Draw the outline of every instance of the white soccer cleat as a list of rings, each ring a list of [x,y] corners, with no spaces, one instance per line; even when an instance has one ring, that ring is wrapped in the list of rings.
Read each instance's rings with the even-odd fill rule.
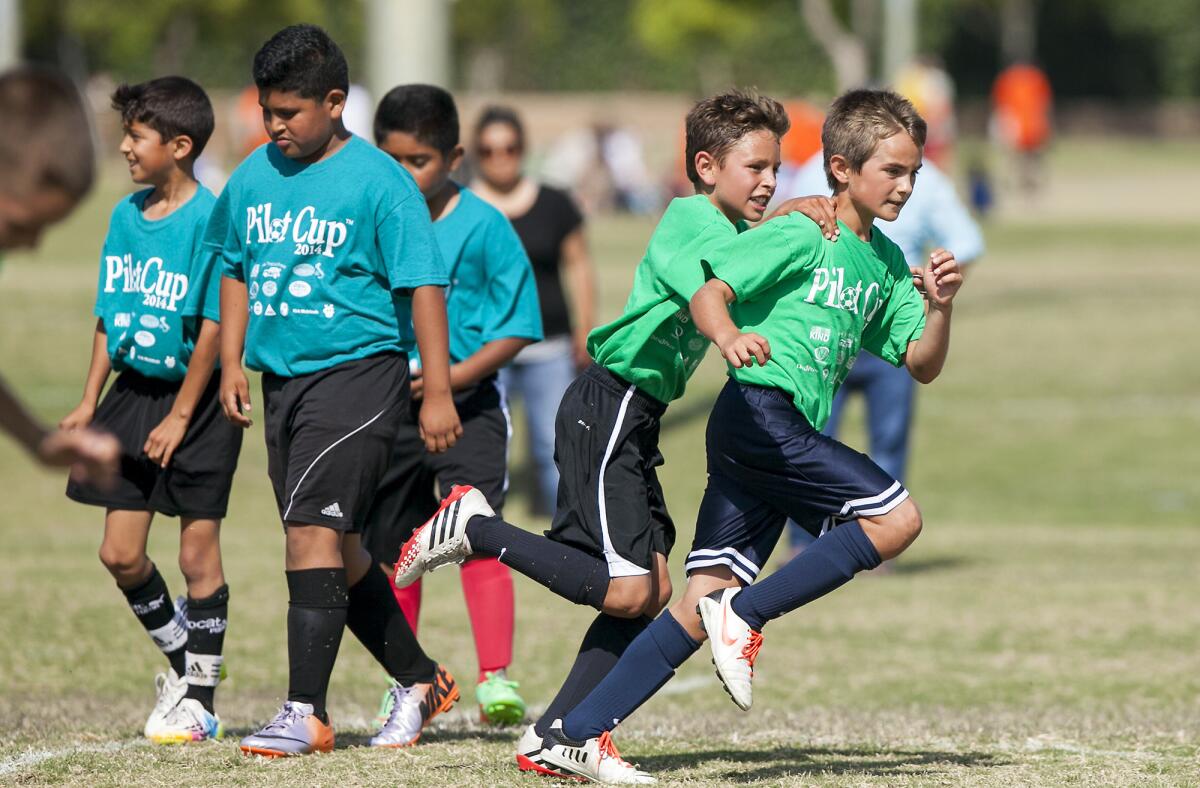
[[[573,741],[567,738],[561,729],[561,720],[555,720],[543,741],[543,749],[539,759],[556,770],[570,776],[607,785],[652,784],[657,782],[656,778],[622,759],[608,731],[599,736],[582,741]]]
[[[162,724],[150,737],[156,744],[180,744],[222,739],[224,734],[223,724],[215,714],[208,712],[198,700],[184,697],[173,709],[168,712]]]
[[[455,485],[432,518],[414,531],[402,548],[395,567],[394,582],[397,588],[405,588],[426,573],[448,564],[462,562],[473,553],[465,532],[467,521],[476,516],[493,516],[494,512],[482,492],[471,486]]]
[[[156,703],[145,724],[143,732],[145,737],[155,740],[157,736],[165,731],[165,725],[168,716],[185,697],[188,685],[185,679],[177,675],[172,668],[168,668],[167,672],[157,674],[155,678],[156,694]]]
[[[532,772],[546,776],[571,779],[573,777],[558,770],[541,758],[543,747],[543,737],[537,734],[534,724],[529,724],[518,741],[516,749],[516,761],[520,772]]]
[[[752,706],[754,665],[763,640],[762,634],[754,630],[732,610],[731,601],[741,589],[727,588],[709,595],[700,600],[697,608],[712,651],[712,660],[718,677],[736,705],[743,710],[747,710]]]

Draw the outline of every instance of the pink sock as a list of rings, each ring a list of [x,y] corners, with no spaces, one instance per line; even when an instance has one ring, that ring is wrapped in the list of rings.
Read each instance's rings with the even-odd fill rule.
[[[514,626],[514,600],[511,570],[495,558],[482,557],[464,563],[461,568],[461,579],[473,631],[479,664],[479,681],[483,682],[486,672],[504,669],[511,663]]]
[[[419,579],[412,584],[403,589],[399,589],[392,585],[392,591],[415,637],[417,633],[421,602],[421,580]]]

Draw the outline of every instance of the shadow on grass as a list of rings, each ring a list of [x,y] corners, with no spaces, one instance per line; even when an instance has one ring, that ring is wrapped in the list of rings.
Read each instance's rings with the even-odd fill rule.
[[[420,745],[444,743],[450,744],[468,740],[483,743],[514,743],[520,734],[520,728],[504,729],[487,729],[449,728],[448,729],[428,730],[423,733],[420,739]],[[368,746],[373,733],[349,733],[336,735],[336,749]]]
[[[961,569],[973,563],[969,558],[962,556],[939,556],[927,558],[904,558],[889,564],[891,574],[900,575],[912,575]]]
[[[725,749],[641,757],[636,759],[638,766],[660,777],[669,777],[672,771],[694,768],[709,760],[732,761],[746,765],[720,772],[719,778],[734,783],[768,782],[787,777],[823,774],[861,774],[875,776],[895,775],[932,777],[940,773],[946,765],[973,768],[990,768],[1005,765],[1009,762],[989,753],[902,749],[868,753],[852,749],[812,747],[813,748],[779,747],[768,750],[737,750]],[[708,778],[717,778],[718,774],[708,774]]]

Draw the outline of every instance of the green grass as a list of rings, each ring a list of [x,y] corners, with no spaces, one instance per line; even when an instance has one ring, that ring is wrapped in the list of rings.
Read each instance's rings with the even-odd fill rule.
[[[961,296],[948,372],[921,394],[911,488],[926,514],[926,532],[890,575],[870,575],[771,626],[761,659],[754,711],[741,714],[719,688],[703,651],[618,732],[623,753],[667,781],[696,784],[825,785],[1200,785],[1200,582],[1197,578],[1200,374],[1186,343],[1200,332],[1194,220],[1126,212],[1121,205],[1154,203],[1156,178],[1200,176],[1200,145],[1161,149],[1088,141],[1056,150],[1055,187],[1024,217],[1010,205],[988,232],[989,252]],[[474,652],[453,569],[428,579],[422,641],[464,684],[464,702],[410,751],[373,752],[365,746],[383,674],[348,635],[333,680],[330,703],[340,745],[333,755],[272,764],[239,757],[235,738],[275,712],[286,684],[282,539],[266,475],[260,425],[255,425],[242,456],[223,540],[233,605],[226,653],[232,679],[218,692],[218,708],[232,733],[226,743],[186,748],[154,748],[138,738],[161,659],[143,636],[95,555],[100,535],[100,512],[67,502],[60,476],[32,468],[10,442],[0,444],[4,496],[0,532],[0,784],[177,785],[235,784],[538,785],[513,770],[510,750],[519,730],[486,730],[473,721]],[[124,185],[114,178],[31,259],[11,257],[0,272],[0,370],[49,419],[76,404],[87,359],[96,249],[111,201]],[[547,702],[568,666],[589,615],[519,578],[516,656],[512,673],[535,708]],[[723,373],[712,357],[666,420],[662,480],[681,535],[673,563],[677,580],[703,486],[703,424]],[[651,225],[640,219],[609,219],[592,226],[605,317],[619,309]],[[1111,154],[1140,190],[1115,207],[1089,213],[1051,200],[1094,183],[1098,158]],[[174,563],[176,525],[164,519],[150,545],[173,590],[183,587]],[[508,514],[534,530],[546,525],[527,516],[526,497],[516,494]],[[861,442],[861,417],[853,410],[846,438]]]

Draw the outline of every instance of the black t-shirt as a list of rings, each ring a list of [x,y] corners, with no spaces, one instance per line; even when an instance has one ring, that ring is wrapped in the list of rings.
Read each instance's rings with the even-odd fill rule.
[[[571,334],[570,317],[560,277],[561,249],[563,239],[583,224],[583,217],[568,194],[558,189],[542,185],[533,204],[526,214],[510,219],[531,261],[537,287],[543,324],[543,333],[546,338]]]

